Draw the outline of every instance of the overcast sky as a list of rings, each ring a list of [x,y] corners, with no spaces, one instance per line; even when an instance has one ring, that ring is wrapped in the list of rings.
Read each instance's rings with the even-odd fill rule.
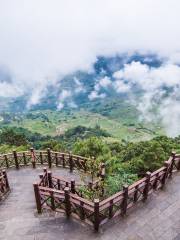
[[[96,59],[97,55],[112,55],[117,53],[138,51],[153,52],[169,57],[173,61],[180,61],[180,30],[179,26],[180,20],[180,0],[174,0],[90,0],[32,0],[28,1],[20,0],[0,0],[0,66],[8,69],[13,75],[16,80],[22,82],[26,85],[32,85],[40,82],[55,81],[57,74],[65,74],[79,69],[86,70],[90,70],[93,63]]]
[[[77,70],[92,71],[92,66],[99,55],[109,56],[113,56],[124,53],[132,55],[134,52],[145,53],[153,53],[158,55],[164,59],[163,65],[158,70],[150,69],[148,66],[133,62],[114,74],[116,78],[115,89],[119,92],[126,92],[130,91],[133,82],[140,84],[146,92],[138,106],[144,116],[148,116],[153,101],[157,95],[161,97],[160,87],[164,86],[171,87],[174,89],[172,94],[162,106],[159,112],[170,135],[174,136],[180,133],[180,109],[179,105],[180,93],[180,29],[179,25],[180,21],[180,0],[70,0],[0,0],[0,96],[20,96],[29,89],[32,94],[29,104],[32,105],[37,103],[46,91],[46,87],[49,83],[56,84],[57,78],[73,72]],[[105,78],[94,86],[94,90],[90,94],[88,99],[92,100],[99,97],[104,98],[105,94],[99,92],[100,88],[104,88],[112,85],[111,79]],[[59,98],[63,99],[57,107],[62,108],[66,98],[73,94],[63,90]],[[79,82],[76,87],[82,88]]]

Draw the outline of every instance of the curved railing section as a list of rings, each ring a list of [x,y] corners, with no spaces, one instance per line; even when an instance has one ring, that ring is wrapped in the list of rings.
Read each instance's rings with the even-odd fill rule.
[[[82,170],[86,172],[86,164],[87,158],[81,156],[75,155],[70,154],[72,153],[64,153],[52,151],[48,148],[47,151],[36,151],[32,148],[31,147],[30,151],[26,151],[18,152],[14,151],[11,153],[4,154],[0,155],[0,169],[2,169],[14,167],[18,169],[22,166],[27,166],[32,165],[33,169],[34,168],[38,165],[46,165],[50,168],[53,166],[61,167],[65,168],[69,168],[71,173],[75,168]]]
[[[68,217],[73,216],[92,225],[97,232],[99,227],[105,223],[109,220],[114,218],[120,215],[125,216],[130,208],[140,201],[146,201],[148,197],[153,191],[157,191],[159,189],[163,189],[168,179],[172,177],[173,173],[180,170],[180,155],[173,153],[169,160],[165,162],[163,167],[153,172],[147,172],[145,177],[141,179],[133,184],[129,186],[124,186],[123,190],[101,201],[98,198],[93,201],[88,200],[83,197],[79,196],[78,192],[78,188],[74,181],[69,182],[64,179],[52,176],[51,172],[48,174],[45,170],[44,174],[40,175],[40,182],[35,184],[34,185],[34,189],[36,201],[37,209],[38,213],[40,213],[45,209],[49,209],[55,211],[62,212]]]
[[[123,190],[101,201],[98,198],[91,201],[80,196],[78,186],[74,181],[67,181],[59,177],[53,177],[51,173],[44,169],[44,173],[40,175],[40,181],[34,184],[34,188],[37,210],[40,213],[47,208],[53,211],[63,212],[68,217],[73,216],[94,226],[94,230],[98,231],[99,227],[108,221],[120,215],[125,216],[130,208],[140,201],[146,201],[148,197],[153,191],[157,191],[159,189],[163,189],[168,179],[172,177],[173,173],[180,170],[180,154],[172,153],[171,157],[164,164],[161,168],[153,172],[147,172],[145,177],[129,186],[123,186]],[[22,166],[26,166],[31,165],[34,169],[38,164],[47,165],[50,169],[53,165],[55,166],[68,167],[72,173],[74,168],[77,168],[83,171],[87,171],[86,166],[87,158],[71,154],[55,152],[49,149],[46,151],[35,151],[32,149],[29,151],[16,153],[14,150],[12,154],[6,154],[0,155],[0,168],[5,168],[14,167],[18,169]]]

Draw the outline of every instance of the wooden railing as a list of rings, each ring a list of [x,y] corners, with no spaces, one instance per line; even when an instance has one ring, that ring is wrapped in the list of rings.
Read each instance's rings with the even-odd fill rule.
[[[63,212],[68,218],[71,215],[88,223],[92,225],[94,222],[94,203],[82,197],[82,192],[78,189],[83,185],[76,184],[74,180],[68,181],[62,178],[58,177],[53,177],[51,172],[45,168],[44,173],[39,175],[40,179],[39,183],[34,183],[34,190],[37,209],[38,213],[41,213],[43,209],[50,209],[54,211]]]
[[[8,178],[7,174],[5,170],[1,171],[0,172],[0,201],[3,199],[10,190],[8,179]]]
[[[39,214],[45,208],[47,208],[56,211],[64,212],[67,217],[74,216],[94,226],[94,230],[98,231],[99,227],[109,220],[114,218],[120,215],[125,216],[129,208],[130,208],[140,201],[146,201],[148,197],[152,192],[164,187],[168,179],[171,178],[174,172],[180,169],[180,154],[172,153],[172,156],[164,164],[161,168],[153,172],[147,172],[145,177],[129,186],[123,186],[123,190],[104,200],[94,199],[94,201],[87,200],[80,195],[78,185],[73,181],[68,181],[59,177],[55,177],[51,175],[51,183],[47,173],[40,176],[40,182],[34,185],[35,196],[37,208]],[[53,166],[69,168],[71,172],[76,168],[83,171],[87,172],[86,164],[87,158],[86,158],[68,153],[61,153],[52,151],[49,149],[46,151],[35,151],[32,149],[29,151],[19,152],[13,151],[13,153],[0,155],[0,169],[14,167],[18,169],[22,166],[27,166],[32,165],[33,169],[38,165],[46,165],[50,168]],[[7,178],[1,175],[1,181],[0,186],[6,186],[6,189],[9,189],[9,184]]]
[[[0,169],[2,169],[14,167],[18,169],[22,166],[27,166],[32,165],[33,169],[34,168],[38,165],[46,165],[50,168],[53,166],[61,167],[70,169],[71,173],[75,168],[86,172],[86,164],[87,158],[75,155],[73,155],[70,153],[64,153],[51,151],[50,149],[47,149],[47,151],[35,151],[32,147],[30,151],[25,151],[19,152],[13,151],[12,153],[4,154],[0,155]]]
[[[146,201],[149,195],[154,191],[159,189],[163,189],[165,185],[167,180],[172,177],[172,175],[175,171],[180,170],[180,155],[173,153],[169,160],[165,162],[163,167],[153,172],[147,172],[145,177],[141,179],[133,184],[129,186],[123,186],[123,190],[104,200],[94,199],[94,201],[90,201],[84,198],[79,196],[75,189],[76,189],[74,182],[69,182],[64,179],[58,178],[53,178],[50,173],[50,183],[49,181],[48,172],[44,175],[40,175],[40,179],[41,179],[39,184],[34,184],[34,188],[36,199],[37,209],[40,214],[44,208],[65,213],[67,217],[73,216],[90,224],[93,225],[95,230],[98,231],[99,227],[105,223],[109,220],[114,218],[118,216],[125,216],[130,208],[134,206],[137,202],[142,201]]]
[[[44,173],[39,175],[40,179],[40,183],[39,181],[38,186],[47,187],[52,188],[58,190],[63,190],[66,188],[64,187],[69,187],[71,192],[74,193],[78,194],[80,197],[82,194],[79,188],[83,185],[81,184],[77,184],[73,179],[70,181],[65,179],[61,177],[53,176],[51,171],[47,171],[47,168],[44,168]]]

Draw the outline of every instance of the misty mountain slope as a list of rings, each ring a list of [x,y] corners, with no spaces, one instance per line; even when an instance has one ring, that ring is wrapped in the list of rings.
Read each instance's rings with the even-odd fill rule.
[[[77,111],[84,109],[89,112],[97,113],[109,119],[113,119],[127,125],[134,125],[138,124],[163,127],[168,135],[175,136],[180,133],[180,128],[179,124],[180,114],[179,102],[180,98],[180,66],[170,63],[165,59],[161,59],[155,55],[147,55],[137,54],[129,55],[125,54],[120,56],[107,57],[99,56],[89,72],[77,71],[62,77],[58,77],[56,81],[51,82],[47,85],[37,86],[19,97],[15,97],[15,94],[8,98],[1,98],[5,104],[0,104],[1,111],[20,112],[26,112],[34,110],[73,111]],[[171,119],[169,112],[173,116]],[[8,75],[8,81],[10,81]]]
[[[101,79],[105,77],[109,78],[113,81],[115,81],[113,74],[124,67],[124,64],[128,64],[134,61],[139,62],[146,64],[151,67],[159,67],[162,62],[157,56],[153,55],[147,55],[133,54],[131,57],[125,54],[121,56],[107,57],[98,57],[92,68],[92,69],[89,73],[80,71],[75,72],[57,80],[54,84],[48,84],[47,88],[38,93],[42,96],[38,96],[36,101],[30,105],[31,109],[56,109],[58,105],[62,98],[61,94],[63,90],[72,92],[66,96],[62,96],[64,101],[67,97],[70,105],[66,104],[66,106],[72,108],[71,104],[72,102],[78,106],[82,107],[85,104],[90,102],[89,96],[96,86]],[[26,107],[30,98],[35,94],[37,94],[34,88],[22,95],[16,98],[16,93],[14,88],[14,93],[9,96],[7,95],[8,98],[2,97],[2,99],[9,99],[9,110],[12,111],[22,111],[26,110]],[[113,88],[107,85],[100,91],[105,92],[107,98],[119,97],[123,100],[128,98],[127,92],[118,92]],[[0,69],[0,82],[12,82],[10,73],[5,75],[3,69]],[[133,88],[133,92],[140,91],[140,89],[135,86]],[[0,110],[2,111],[4,106],[1,106]],[[5,105],[4,109],[8,109]],[[38,84],[35,88],[38,89]],[[90,100],[97,100],[94,98]]]

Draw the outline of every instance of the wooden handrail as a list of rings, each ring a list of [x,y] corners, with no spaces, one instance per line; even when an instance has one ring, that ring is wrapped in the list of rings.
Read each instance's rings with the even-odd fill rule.
[[[44,173],[39,183],[34,185],[38,212],[41,212],[42,208],[46,205],[54,211],[60,209],[65,212],[68,218],[73,213],[81,219],[87,220],[94,224],[95,229],[98,230],[98,227],[110,219],[119,215],[124,216],[129,208],[135,205],[135,203],[141,200],[145,201],[152,192],[164,186],[169,177],[171,177],[174,172],[180,170],[180,154],[172,153],[172,155],[165,163],[165,165],[151,173],[148,172],[145,177],[135,182],[129,186],[124,186],[123,191],[120,191],[105,199],[100,201],[98,199],[94,202],[91,201],[80,196],[74,191],[75,193],[71,192],[71,181],[68,181],[64,178],[54,176]],[[9,153],[0,155],[0,168],[8,168],[14,166],[18,169],[24,165],[34,164],[34,168],[38,164],[48,164],[49,168],[53,164],[57,166],[69,167],[71,171],[76,167],[82,168],[81,170],[85,171],[83,163],[85,164],[88,158],[83,157],[69,153],[65,153],[48,150],[50,152],[44,151],[39,151],[31,150],[34,152],[26,151]],[[63,184],[63,188],[59,190],[55,188],[55,187],[59,179]],[[4,176],[0,175],[0,184],[2,181]],[[80,185],[74,183],[75,187]],[[52,177],[48,180],[48,175]],[[65,186],[67,182],[69,187]],[[95,181],[94,186],[98,183]],[[33,155],[33,161],[31,160]],[[12,160],[8,162],[9,159]],[[45,183],[41,185],[44,181]]]

